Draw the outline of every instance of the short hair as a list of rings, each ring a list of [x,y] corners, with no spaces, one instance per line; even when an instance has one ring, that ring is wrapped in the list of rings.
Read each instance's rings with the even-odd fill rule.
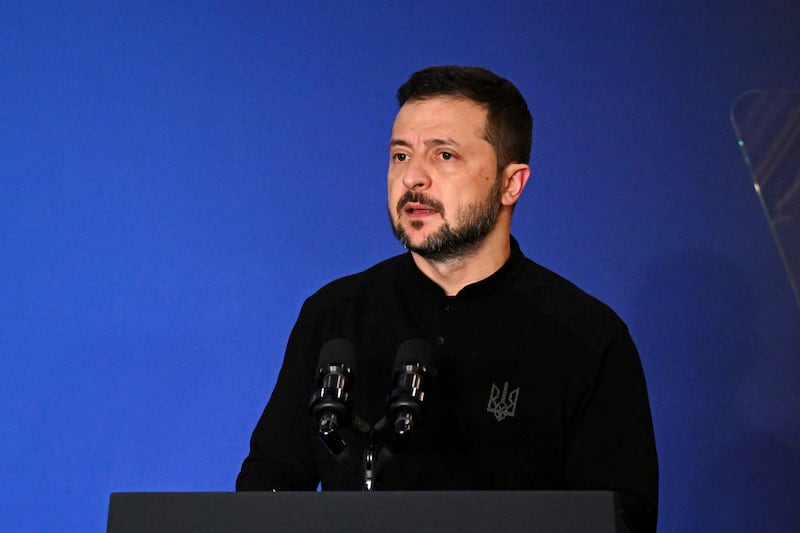
[[[484,106],[487,110],[487,122],[484,135],[495,151],[499,170],[504,169],[509,163],[529,163],[532,139],[533,120],[524,97],[512,83],[486,69],[478,67],[446,66],[434,66],[416,72],[397,90],[397,99],[401,108],[406,102],[442,96],[468,99]]]

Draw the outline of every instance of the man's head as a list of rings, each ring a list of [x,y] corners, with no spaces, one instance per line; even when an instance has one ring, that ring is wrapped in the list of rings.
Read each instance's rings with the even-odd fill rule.
[[[445,96],[470,100],[484,107],[488,113],[484,135],[486,139],[494,148],[498,162],[498,172],[512,162],[529,164],[532,139],[533,120],[525,100],[516,87],[509,81],[496,75],[488,70],[478,67],[440,66],[426,68],[413,74],[397,91],[397,101],[402,108],[407,102]]]
[[[392,131],[388,177],[389,213],[395,235],[407,249],[432,262],[447,262],[472,256],[489,241],[495,247],[508,242],[512,211],[530,174],[528,164],[531,134],[531,118],[524,99],[510,83],[481,68],[434,67],[415,73],[398,91],[400,106]]]

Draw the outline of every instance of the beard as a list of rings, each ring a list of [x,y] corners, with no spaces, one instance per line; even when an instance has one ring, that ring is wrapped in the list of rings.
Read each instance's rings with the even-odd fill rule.
[[[460,206],[455,216],[455,227],[446,220],[442,204],[426,195],[409,191],[399,200],[397,206],[398,222],[392,224],[394,235],[405,248],[432,262],[445,262],[465,258],[476,252],[488,234],[496,225],[500,210],[501,190],[500,175],[485,199],[481,202]],[[436,208],[445,223],[419,245],[413,245],[399,221],[403,206],[410,202],[417,202]],[[412,226],[421,225],[421,222],[414,222]]]

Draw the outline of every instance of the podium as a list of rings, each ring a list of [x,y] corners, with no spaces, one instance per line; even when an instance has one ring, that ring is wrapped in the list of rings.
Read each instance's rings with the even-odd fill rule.
[[[110,498],[107,533],[253,533],[257,532],[288,533],[355,533],[359,532],[408,533],[488,532],[493,533],[630,533],[619,512],[616,493],[601,491],[387,491],[383,492],[313,492],[113,493]]]

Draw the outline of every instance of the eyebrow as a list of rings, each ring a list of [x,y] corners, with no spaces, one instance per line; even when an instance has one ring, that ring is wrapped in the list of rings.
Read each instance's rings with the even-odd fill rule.
[[[432,139],[424,140],[424,144],[429,147],[434,146],[448,146],[461,147],[460,143],[451,138],[445,138],[443,139],[436,138]],[[399,146],[411,148],[411,143],[402,139],[392,139],[390,143],[390,147]]]

